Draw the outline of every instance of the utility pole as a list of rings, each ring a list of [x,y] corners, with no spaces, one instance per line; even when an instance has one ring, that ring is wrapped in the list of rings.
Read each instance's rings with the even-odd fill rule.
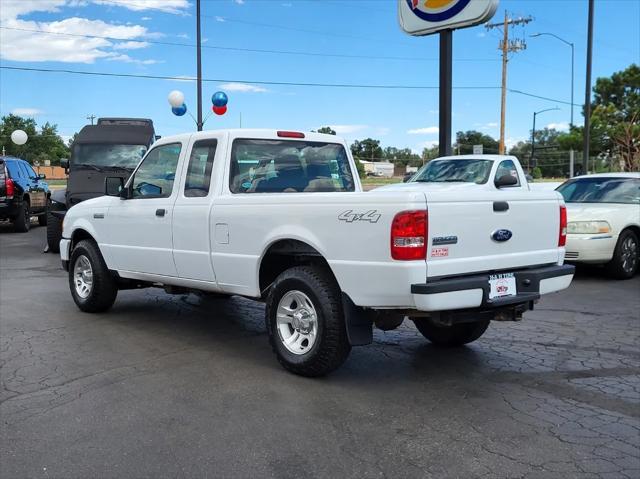
[[[590,126],[591,104],[591,86],[592,64],[593,38],[593,27],[594,5],[594,0],[589,0],[588,21],[587,57],[586,76],[585,97],[584,116],[585,114],[584,125],[583,152],[583,165],[582,174],[588,174],[588,165],[590,150]]]
[[[507,71],[508,57],[509,53],[516,53],[522,50],[526,49],[526,42],[522,39],[509,40],[509,27],[519,25],[525,25],[529,23],[534,19],[530,16],[526,17],[510,18],[507,11],[505,9],[504,20],[505,21],[498,23],[484,25],[489,30],[496,28],[503,28],[503,39],[500,41],[498,49],[502,51],[502,74],[501,97],[501,116],[500,129],[499,154],[505,154],[505,130],[506,108],[507,78]]]
[[[91,114],[86,117],[86,119],[91,121],[91,125],[94,125],[94,120],[96,117],[95,115]]]
[[[439,68],[439,156],[450,156],[452,153],[452,57],[452,30],[446,30],[439,33],[439,38],[440,61]]]
[[[196,16],[197,26],[196,30],[197,42],[197,122],[197,131],[202,131],[203,127],[202,108],[202,76],[201,53],[201,0],[196,0]]]

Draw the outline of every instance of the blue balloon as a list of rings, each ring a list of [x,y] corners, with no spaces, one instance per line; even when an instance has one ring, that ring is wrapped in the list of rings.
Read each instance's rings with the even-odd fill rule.
[[[212,101],[213,105],[217,107],[221,107],[226,106],[228,102],[228,98],[226,94],[220,91],[215,93],[212,97]]]
[[[172,107],[172,113],[177,116],[181,116],[185,115],[187,111],[187,107],[186,104],[182,104],[181,106],[177,107]]]

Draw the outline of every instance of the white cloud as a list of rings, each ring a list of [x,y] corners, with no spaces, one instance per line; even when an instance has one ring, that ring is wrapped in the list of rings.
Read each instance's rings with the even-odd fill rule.
[[[243,0],[233,0],[234,2],[235,3],[239,5],[242,5],[246,2]]]
[[[145,21],[149,21],[153,18],[146,16],[140,18],[142,19],[140,20]]]
[[[94,3],[109,6],[119,6],[134,11],[156,10],[175,14],[185,14],[185,11],[190,5],[188,0],[92,0]]]
[[[347,135],[359,132],[368,128],[368,125],[355,124],[347,125],[328,125],[339,135]]]
[[[35,108],[15,108],[10,112],[14,115],[25,117],[31,117],[40,115],[44,113],[42,110]]]
[[[231,83],[225,83],[218,86],[223,90],[244,93],[264,93],[268,91],[267,89],[262,87],[244,83],[239,83],[233,82]]]
[[[412,150],[415,154],[421,154],[423,149],[426,148],[431,148],[434,146],[438,145],[438,140],[430,140],[428,141],[419,143],[419,144],[415,146]]]
[[[223,18],[225,17],[217,16],[216,15],[215,20],[218,22],[222,22],[223,24],[226,20]]]
[[[149,46],[150,45],[146,42],[134,41],[126,41],[128,42],[116,43],[113,47],[114,50],[129,50],[145,48]]]
[[[546,128],[550,129],[554,129],[560,131],[568,131],[569,129],[569,124],[566,122],[561,122],[559,123],[551,123],[546,126]]]
[[[117,61],[127,63],[133,63],[143,65],[149,65],[161,63],[165,62],[161,60],[147,59],[143,60],[135,59],[125,54],[121,54],[119,55],[111,56],[105,59],[108,61]]]
[[[178,38],[189,39],[189,35],[185,33],[183,33],[176,35]]]
[[[510,137],[505,139],[505,147],[507,151],[509,150],[518,143],[522,141],[528,141],[528,138],[520,137],[518,137],[514,138]]]
[[[411,129],[407,131],[407,134],[417,135],[421,135],[438,134],[439,130],[439,127],[435,126],[432,126],[428,127],[412,129]]]
[[[50,22],[41,22],[22,20],[19,16],[45,11],[58,11],[62,6],[85,5],[75,0],[25,0],[20,2],[8,1],[3,0],[1,11],[3,26],[8,28],[0,30],[0,58],[5,60],[38,62],[51,61],[74,63],[93,63],[99,59],[107,59],[146,64],[157,63],[153,60],[135,60],[119,52],[123,50],[141,49],[149,46],[142,39],[152,36],[146,27],[138,25],[119,25],[103,21],[77,17],[72,17]],[[92,38],[92,36],[118,38],[123,42],[112,41],[102,38]],[[38,33],[32,30],[54,33]]]

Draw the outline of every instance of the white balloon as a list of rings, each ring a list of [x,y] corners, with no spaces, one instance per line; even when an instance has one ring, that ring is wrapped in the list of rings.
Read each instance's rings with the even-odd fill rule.
[[[184,102],[184,93],[178,90],[175,90],[170,92],[168,96],[168,100],[171,106],[175,108],[180,107]]]
[[[22,130],[16,130],[11,133],[11,141],[17,145],[23,145],[27,142],[28,138],[28,136],[26,132]]]

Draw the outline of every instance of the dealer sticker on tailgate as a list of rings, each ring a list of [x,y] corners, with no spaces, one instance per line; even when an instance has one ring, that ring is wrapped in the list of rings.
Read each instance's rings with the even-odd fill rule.
[[[490,288],[489,299],[493,299],[499,297],[516,295],[517,293],[516,281],[513,273],[503,273],[501,274],[489,275],[489,282]]]

